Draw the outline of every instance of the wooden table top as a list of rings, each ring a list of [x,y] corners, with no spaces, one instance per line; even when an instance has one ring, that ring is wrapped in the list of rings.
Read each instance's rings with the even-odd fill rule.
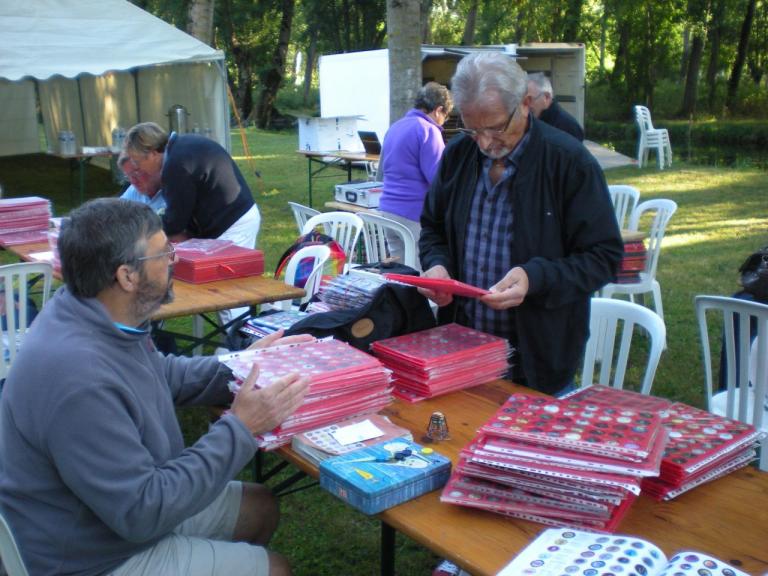
[[[768,568],[768,474],[749,467],[699,487],[669,502],[660,503],[643,495],[636,500],[617,532],[641,537],[653,542],[669,556],[680,550],[697,550],[714,556],[751,574],[764,574]],[[546,527],[532,522],[507,518],[495,513],[440,503],[438,490],[387,510],[378,515],[387,524],[441,556],[448,558],[475,576],[493,576],[501,569]],[[397,400],[383,412],[396,423],[411,430],[416,441],[420,442],[433,411],[441,411],[446,417],[452,438],[432,446],[456,463],[459,451],[475,436],[477,430],[512,392],[529,390],[504,381],[495,382],[413,404]],[[304,471],[316,477],[319,472],[289,448],[280,448],[280,454]]]
[[[173,285],[175,296],[174,301],[164,305],[152,316],[153,320],[166,319],[246,306],[304,297],[304,290],[277,280],[260,276],[251,276],[198,284],[192,284],[175,278]],[[34,259],[29,254],[51,250],[46,242],[11,246],[6,248],[28,262]]]
[[[328,201],[324,203],[325,208],[335,211],[343,211],[355,213],[364,213],[369,212],[375,209],[353,204],[347,202],[333,201]]]
[[[341,150],[331,151],[321,151],[297,150],[298,153],[310,158],[334,158],[347,161],[363,161],[376,162],[380,160],[380,155],[367,154],[367,153],[360,151],[345,151]]]

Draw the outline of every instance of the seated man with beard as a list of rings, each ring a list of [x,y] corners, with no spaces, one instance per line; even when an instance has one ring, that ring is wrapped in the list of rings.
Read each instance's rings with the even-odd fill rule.
[[[253,457],[257,448],[254,435],[273,429],[301,405],[309,380],[295,373],[283,375],[265,389],[253,388],[259,370],[254,369],[232,402],[231,409],[191,446],[185,447],[174,406],[227,404],[232,398],[227,385],[232,373],[214,357],[167,357],[156,351],[147,331],[150,316],[172,297],[172,269],[175,256],[158,216],[147,205],[118,199],[97,199],[71,212],[58,241],[65,284],[38,315],[9,373],[0,405],[0,506],[15,535],[30,574],[111,575],[290,575],[287,559],[265,548],[278,523],[277,501],[265,486],[231,481]]]

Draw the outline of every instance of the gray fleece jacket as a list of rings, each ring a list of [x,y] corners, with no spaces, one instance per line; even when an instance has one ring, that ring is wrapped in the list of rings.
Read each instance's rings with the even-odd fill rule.
[[[108,573],[134,554],[154,544],[181,522],[206,507],[255,454],[256,444],[248,429],[233,415],[224,416],[193,445],[185,449],[174,406],[223,404],[232,398],[225,385],[231,373],[213,358],[166,357],[156,351],[147,334],[128,334],[117,328],[98,299],[78,299],[62,287],[36,318],[5,383],[0,408],[0,506],[12,528],[31,575],[92,575]]]

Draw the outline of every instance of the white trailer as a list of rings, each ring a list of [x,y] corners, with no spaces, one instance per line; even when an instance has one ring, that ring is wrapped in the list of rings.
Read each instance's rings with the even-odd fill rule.
[[[398,119],[389,118],[389,74],[388,49],[320,56],[319,62],[319,77],[321,117],[358,116],[357,129],[375,131],[382,141],[391,123]],[[450,80],[460,59],[469,52],[484,51],[498,51],[506,53],[517,59],[522,68],[529,72],[544,72],[550,77],[557,101],[584,126],[585,77],[585,49],[582,43],[533,43],[474,47],[422,45],[422,76],[424,82],[432,80],[450,87]],[[357,150],[363,150],[360,142]]]

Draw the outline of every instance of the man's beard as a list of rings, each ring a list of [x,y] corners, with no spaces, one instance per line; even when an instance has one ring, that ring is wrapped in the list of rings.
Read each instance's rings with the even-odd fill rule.
[[[506,146],[492,150],[486,149],[479,147],[482,154],[491,159],[495,160],[503,158],[510,154],[511,149]]]
[[[174,298],[172,274],[172,268],[170,266],[168,280],[164,287],[160,282],[154,282],[148,279],[143,268],[140,273],[140,281],[134,306],[134,316],[142,322],[148,320],[153,313],[159,309],[161,305],[172,302]]]

